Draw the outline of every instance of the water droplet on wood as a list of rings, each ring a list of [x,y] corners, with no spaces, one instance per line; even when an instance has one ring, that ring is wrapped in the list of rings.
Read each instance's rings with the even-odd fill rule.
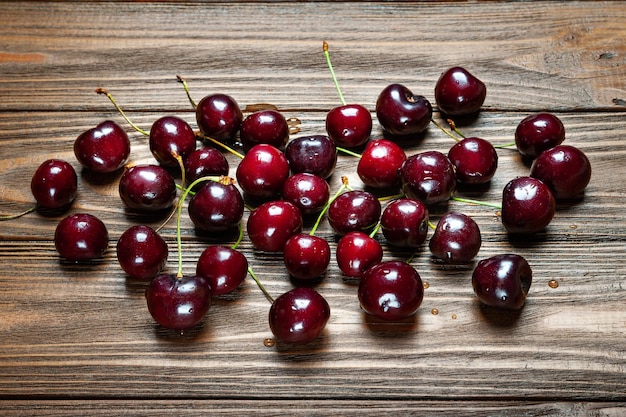
[[[273,347],[275,344],[275,340],[272,338],[268,338],[264,339],[263,343],[265,347]]]
[[[548,286],[551,288],[558,288],[559,284],[559,282],[557,280],[553,279],[548,282]]]

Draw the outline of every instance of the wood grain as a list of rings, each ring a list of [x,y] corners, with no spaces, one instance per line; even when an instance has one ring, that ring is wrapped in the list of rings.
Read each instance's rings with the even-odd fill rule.
[[[626,414],[626,189],[622,180],[626,173],[626,2],[396,2],[296,3],[274,2],[0,3],[0,185],[0,214],[14,213],[34,205],[28,186],[37,164],[50,157],[65,158],[77,168],[80,177],[78,197],[71,210],[95,213],[110,229],[110,248],[102,259],[78,266],[59,259],[52,240],[55,226],[65,213],[35,213],[0,225],[0,353],[0,409],[5,416],[35,415],[379,415],[384,413],[436,415],[615,416]],[[454,202],[430,208],[433,222],[450,209],[470,214],[482,228],[483,244],[478,259],[506,251],[524,255],[533,267],[534,279],[528,303],[520,313],[502,313],[480,306],[469,284],[473,264],[447,267],[432,260],[425,245],[411,261],[428,284],[422,308],[412,321],[384,324],[361,313],[356,296],[356,282],[344,278],[334,261],[317,289],[328,299],[333,315],[321,339],[302,347],[262,344],[271,335],[267,323],[268,302],[250,279],[231,296],[217,299],[202,326],[181,334],[158,327],[148,314],[143,295],[145,284],[127,279],[117,264],[114,247],[119,235],[132,224],[160,225],[164,217],[125,211],[117,193],[118,173],[102,178],[81,170],[72,153],[73,140],[83,131],[108,118],[124,123],[106,98],[95,93],[97,86],[109,89],[137,124],[146,128],[160,115],[177,114],[196,127],[194,114],[175,75],[186,77],[195,98],[217,91],[234,95],[242,106],[265,102],[275,104],[286,116],[301,119],[301,135],[323,133],[325,113],[339,102],[320,49],[324,39],[330,43],[333,63],[346,97],[373,110],[377,94],[390,82],[402,82],[434,102],[433,87],[440,73],[450,65],[463,64],[488,84],[488,99],[479,117],[461,128],[467,136],[481,136],[497,144],[510,143],[520,119],[540,109],[557,113],[567,128],[567,142],[582,149],[591,160],[594,174],[583,201],[559,205],[557,215],[545,233],[529,239],[511,239],[505,234],[496,210]],[[292,287],[279,254],[258,253],[245,238],[240,247],[271,294],[278,295]],[[464,196],[497,202],[506,183],[530,168],[513,149],[499,149],[499,171],[488,188],[459,190]],[[192,274],[199,254],[208,244],[234,242],[234,233],[214,238],[195,232],[189,219],[183,218],[183,270]],[[408,155],[427,150],[447,151],[452,140],[433,126],[421,139],[401,143]],[[336,191],[344,174],[355,189],[364,187],[355,172],[356,159],[341,155],[330,187]],[[132,163],[153,162],[145,138],[125,125],[132,140]],[[175,270],[175,229],[173,221],[161,231],[172,249],[168,269]],[[337,238],[325,222],[316,234],[329,240],[334,253]],[[384,259],[407,259],[411,252],[386,247]],[[239,159],[228,154],[232,175]],[[372,138],[383,135],[376,122]]]

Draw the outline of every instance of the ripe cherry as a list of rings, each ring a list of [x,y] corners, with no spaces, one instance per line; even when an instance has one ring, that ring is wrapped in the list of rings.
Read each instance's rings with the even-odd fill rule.
[[[269,325],[272,332],[277,339],[285,343],[294,344],[306,344],[317,338],[323,331],[330,317],[331,311],[328,302],[316,290],[306,287],[292,289],[275,299],[269,311]]]
[[[223,94],[213,94],[205,96],[197,105],[196,110],[196,120],[201,133],[205,136],[209,137],[221,142],[227,142],[232,140],[240,129],[243,119],[243,114],[237,102],[231,96]]]
[[[289,126],[286,119],[279,111],[271,110],[260,110],[252,113],[243,120],[240,130],[240,138],[244,150],[247,151],[257,144],[266,144],[274,146],[275,148],[282,149],[286,144],[289,138]]]
[[[218,245],[212,245],[205,248],[198,260],[196,270],[196,275],[203,277],[208,283],[212,291],[212,294],[216,296],[228,294],[237,289],[246,278],[248,271],[248,262],[245,256],[237,250],[229,247]]]
[[[119,264],[130,278],[142,280],[149,280],[154,278],[158,273],[162,271],[166,263],[168,255],[168,247],[165,241],[155,230],[148,226],[144,225],[135,225],[126,230],[120,237],[116,246],[116,253]]]
[[[362,275],[358,290],[358,296],[361,307],[365,312],[383,320],[392,321],[397,321],[405,319],[415,314],[422,302],[424,290],[421,278],[417,271],[410,265],[402,261],[385,261],[377,264],[366,270]]]
[[[65,161],[58,159],[49,159],[40,164],[31,179],[31,191],[37,203],[37,206],[46,209],[58,209],[67,208],[73,201],[77,192],[77,175],[72,165]]]
[[[417,200],[406,198],[402,198],[393,201],[388,204],[383,211],[381,218],[381,229],[386,240],[390,245],[398,247],[404,247],[417,248],[425,241],[428,231],[428,223],[429,213],[425,204]]]
[[[364,184],[376,188],[388,188],[400,185],[400,168],[406,159],[406,155],[403,149],[394,142],[386,139],[378,139],[368,143],[365,148],[357,164],[357,174]]]
[[[116,123],[112,121],[104,121],[96,126],[80,134],[74,142],[74,153],[79,163],[90,171],[101,173],[108,173],[116,171],[125,165],[128,160],[130,153],[130,142],[127,133]]]
[[[184,158],[184,163],[186,178],[189,184],[202,177],[209,176],[226,176],[229,172],[229,165],[227,160],[224,156],[218,149],[211,147],[203,147],[205,148],[197,149]],[[199,184],[198,189],[202,184]]]
[[[270,201],[262,204],[252,211],[249,216],[247,222],[247,229],[248,235],[252,243],[258,250],[268,252],[279,252],[283,250],[286,242],[292,236],[302,231],[303,223],[302,215],[295,205],[287,201],[280,200],[278,201]]]
[[[266,144],[258,144],[251,148],[240,162],[236,170],[236,175],[237,181],[242,190],[249,196],[264,199],[269,199],[277,197],[280,193],[285,182],[289,175],[289,164],[284,154],[278,149],[273,146]]]
[[[509,233],[518,234],[532,234],[542,231],[551,221],[555,213],[556,204],[552,192],[544,183],[537,179],[530,177],[519,177],[512,180],[504,187],[503,191],[501,217],[502,222]]]
[[[521,309],[524,304],[532,282],[532,270],[525,258],[521,256],[513,254],[501,254],[480,261],[475,268],[472,277],[472,283],[475,294],[481,302],[489,306],[505,309]]]
[[[330,262],[331,253],[329,243],[323,238],[306,233],[299,233],[290,237],[285,244],[283,252],[283,259],[287,270],[292,277],[301,280],[312,280],[321,277],[326,271]]]
[[[404,192],[407,197],[419,200],[423,202],[427,205],[431,205],[442,202],[447,201],[456,189],[456,177],[454,165],[450,161],[447,156],[437,151],[427,151],[410,156],[403,164],[400,171]]]
[[[323,135],[314,135],[310,136],[301,136],[290,141],[285,148],[285,153],[292,173],[310,173],[326,179],[333,173],[337,162],[337,151],[336,146],[332,140],[327,136]]]
[[[565,139],[565,128],[562,122],[556,115],[549,113],[542,112],[526,116],[518,125],[515,132],[515,143],[518,150],[522,155],[532,158],[534,158],[546,150],[561,144]]]
[[[348,233],[341,237],[337,244],[336,251],[336,261],[343,274],[349,277],[360,277],[367,269],[381,261],[383,256],[383,250],[379,242],[372,237],[360,231],[347,232]]]
[[[479,111],[485,100],[487,91],[484,83],[465,69],[457,66],[449,69],[442,74],[436,84],[434,91],[436,103],[441,111],[447,115],[456,116],[461,116],[472,115]]]
[[[533,161],[530,172],[530,176],[539,179],[551,189],[556,200],[565,200],[579,198],[581,197],[590,180],[592,171],[590,162],[584,153],[579,149],[575,147],[567,145],[559,145],[544,151]]]
[[[148,211],[157,211],[171,208],[176,198],[176,184],[171,174],[166,170],[160,166],[147,164],[149,165],[135,165],[125,170],[120,180],[119,187],[119,194],[126,207],[137,210]]]
[[[195,226],[199,229],[210,232],[222,232],[230,229],[238,225],[243,217],[244,209],[244,202],[240,192],[232,183],[230,177],[220,181],[206,181],[191,199],[188,205],[188,214]]]
[[[76,213],[68,216],[61,220],[56,227],[54,238],[55,247],[60,256],[66,260],[76,262],[92,260],[100,257],[104,254],[108,247],[109,241],[109,236],[108,231],[105,225],[100,219],[93,215],[85,213]]]
[[[358,190],[351,190],[343,193],[333,200],[328,209],[328,221],[333,230],[339,234],[345,234],[351,231],[368,231],[375,227],[381,215],[381,206],[379,200],[370,192]]]
[[[152,153],[155,158],[160,164],[170,167],[178,167],[179,163],[175,155],[177,155],[184,159],[191,153],[196,150],[196,139],[194,131],[186,121],[176,116],[165,116],[156,120],[152,125],[149,134],[149,146]]]
[[[497,169],[498,155],[494,147],[489,141],[476,137],[468,137],[458,142],[449,150],[448,155],[449,159],[455,167],[456,177],[458,182],[468,184],[483,184],[489,182],[493,177]]]
[[[462,213],[454,212],[450,212],[442,216],[438,222],[433,235],[429,242],[429,247],[432,254],[437,258],[446,263],[464,263],[472,261],[478,253],[482,243],[481,233],[479,228],[475,221],[470,217]]]
[[[307,215],[316,214],[323,210],[323,209],[328,202],[330,197],[330,189],[328,183],[322,178],[316,175],[307,173],[297,173],[287,178],[283,186],[282,195],[284,200],[291,202],[300,210],[303,215]]]
[[[381,91],[377,99],[376,106],[377,119],[384,130],[394,136],[403,136],[414,135],[426,130],[430,122],[432,115],[432,107],[430,102],[424,97],[420,95],[414,95],[413,92],[403,85],[399,84],[391,84]]]

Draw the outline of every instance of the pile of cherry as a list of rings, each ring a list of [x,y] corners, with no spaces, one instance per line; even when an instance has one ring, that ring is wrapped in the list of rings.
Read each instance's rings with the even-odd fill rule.
[[[375,112],[386,137],[372,140],[372,113],[362,105],[344,103],[324,42],[324,52],[342,104],[327,113],[325,134],[290,138],[290,122],[275,108],[258,109],[244,118],[239,104],[227,94],[210,94],[195,104],[183,79],[179,77],[195,110],[198,133],[180,117],[168,116],[157,119],[147,133],[132,123],[107,91],[103,91],[133,128],[149,137],[149,147],[157,163],[128,166],[130,142],[126,131],[113,121],[106,121],[79,135],[74,144],[75,157],[83,167],[98,174],[124,170],[119,183],[119,196],[127,209],[149,213],[170,210],[177,221],[178,273],[162,273],[168,257],[168,246],[157,230],[145,225],[133,225],[121,235],[116,245],[118,262],[129,278],[148,281],[145,294],[150,315],[163,327],[183,330],[200,324],[210,307],[212,297],[235,291],[250,274],[270,301],[269,326],[276,339],[289,343],[308,343],[321,333],[330,317],[330,304],[310,285],[298,286],[274,299],[267,293],[238,247],[244,235],[242,219],[250,201],[258,203],[250,211],[244,230],[257,251],[282,252],[286,269],[296,282],[314,282],[324,276],[332,258],[330,244],[314,233],[324,218],[338,237],[335,257],[342,274],[359,279],[358,300],[364,312],[387,321],[400,321],[417,313],[425,291],[419,274],[408,260],[383,261],[381,241],[393,247],[417,249],[425,243],[429,229],[435,229],[428,243],[432,255],[445,263],[472,263],[481,246],[481,232],[474,219],[460,212],[448,212],[434,225],[429,220],[429,207],[453,198],[478,205],[482,202],[454,197],[457,184],[483,184],[490,181],[496,172],[498,156],[492,143],[477,137],[464,137],[451,120],[478,113],[486,97],[485,84],[460,66],[444,71],[434,88],[436,104],[451,126],[449,131],[434,120],[430,101],[399,84],[388,85],[378,96]],[[591,165],[581,150],[564,144],[565,127],[553,113],[537,113],[524,118],[516,128],[514,144],[522,155],[533,159],[529,175],[512,179],[504,188],[500,207],[502,224],[509,234],[533,234],[544,230],[555,214],[556,201],[581,198],[591,176]],[[482,303],[504,309],[522,309],[532,281],[532,269],[522,256],[507,253],[478,261],[472,275],[473,290]],[[92,214],[79,213],[67,216],[57,225],[54,242],[60,256],[69,261],[81,262],[103,256],[110,242],[105,224]],[[70,163],[54,159],[43,162],[32,177],[31,189],[37,204],[35,208],[65,210],[71,206],[77,190],[77,174]],[[210,245],[201,253],[194,276],[183,275],[180,228],[183,206],[197,229],[216,235],[239,229],[239,239],[232,245]],[[338,151],[358,157],[357,174],[367,187],[397,191],[387,199],[379,199],[371,191],[352,189],[346,178],[332,196],[328,181],[335,169]],[[419,134],[433,124],[457,141],[447,154],[429,151],[407,156],[397,140]],[[228,177],[229,165],[223,153],[226,149],[240,157],[235,179]],[[309,216],[317,220],[309,233],[303,231],[303,219]],[[171,170],[181,169],[181,184],[176,184]]]

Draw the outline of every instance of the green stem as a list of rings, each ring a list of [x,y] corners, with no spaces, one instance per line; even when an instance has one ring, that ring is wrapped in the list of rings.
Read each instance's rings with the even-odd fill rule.
[[[256,283],[259,288],[271,303],[273,303],[274,299],[269,293],[260,281],[256,276],[252,270],[251,267],[248,267],[248,272],[249,274],[253,279]]]
[[[501,204],[485,202],[483,201],[470,199],[455,197],[451,197],[452,200],[465,203],[480,205],[499,209],[503,209],[502,208]]]
[[[397,194],[391,195],[378,198],[379,202],[383,202],[391,200],[395,200],[403,197],[406,195],[403,193],[399,193]]]
[[[328,44],[325,40],[323,43],[323,49],[325,58],[330,72],[337,91],[338,93],[339,98],[342,104],[342,105],[346,105],[346,101],[345,100],[342,93],[338,82],[332,65],[328,48]]]
[[[512,146],[516,146],[516,144],[515,142],[512,142],[508,143],[500,145],[494,145],[494,148],[507,148]]]
[[[231,247],[231,249],[236,250],[243,238],[243,228],[241,222],[238,225],[238,237],[236,241]]]
[[[221,142],[220,142],[213,138],[204,135],[200,133],[197,133],[197,137],[201,138],[202,140],[206,140],[224,149],[233,154],[243,160],[244,156],[244,155],[236,151],[230,147]]]
[[[337,150],[346,154],[357,158],[361,158],[363,156],[359,154],[348,149],[341,147],[336,147]]]
[[[436,225],[429,220],[428,223],[429,228],[433,229],[431,230],[436,230]]]
[[[35,211],[37,209],[37,205],[32,207],[24,211],[17,214],[2,216],[0,216],[0,221],[13,220]]]
[[[197,108],[197,105],[190,95],[190,92],[186,80],[179,75],[177,75],[177,80],[181,83],[182,83],[184,90],[185,91],[189,101],[194,109]]]
[[[373,229],[371,233],[370,231],[369,237],[372,238],[374,237],[380,228],[381,227],[381,223],[379,221]]]
[[[431,122],[436,126],[443,132],[457,142],[461,142],[459,141],[462,140],[452,134],[451,132],[446,129],[439,123],[433,119],[431,119]]]
[[[348,188],[348,181],[347,177],[342,177],[342,184],[335,194],[331,197],[318,216],[318,217],[309,234],[312,236],[314,235],[320,224],[322,219],[327,211],[329,207],[336,198],[344,191]]]
[[[106,95],[111,102],[128,124],[134,128],[138,132],[148,137],[150,133],[142,129],[136,125],[129,119],[125,113],[117,103],[112,96],[105,88],[101,88],[96,89],[96,93]]]

